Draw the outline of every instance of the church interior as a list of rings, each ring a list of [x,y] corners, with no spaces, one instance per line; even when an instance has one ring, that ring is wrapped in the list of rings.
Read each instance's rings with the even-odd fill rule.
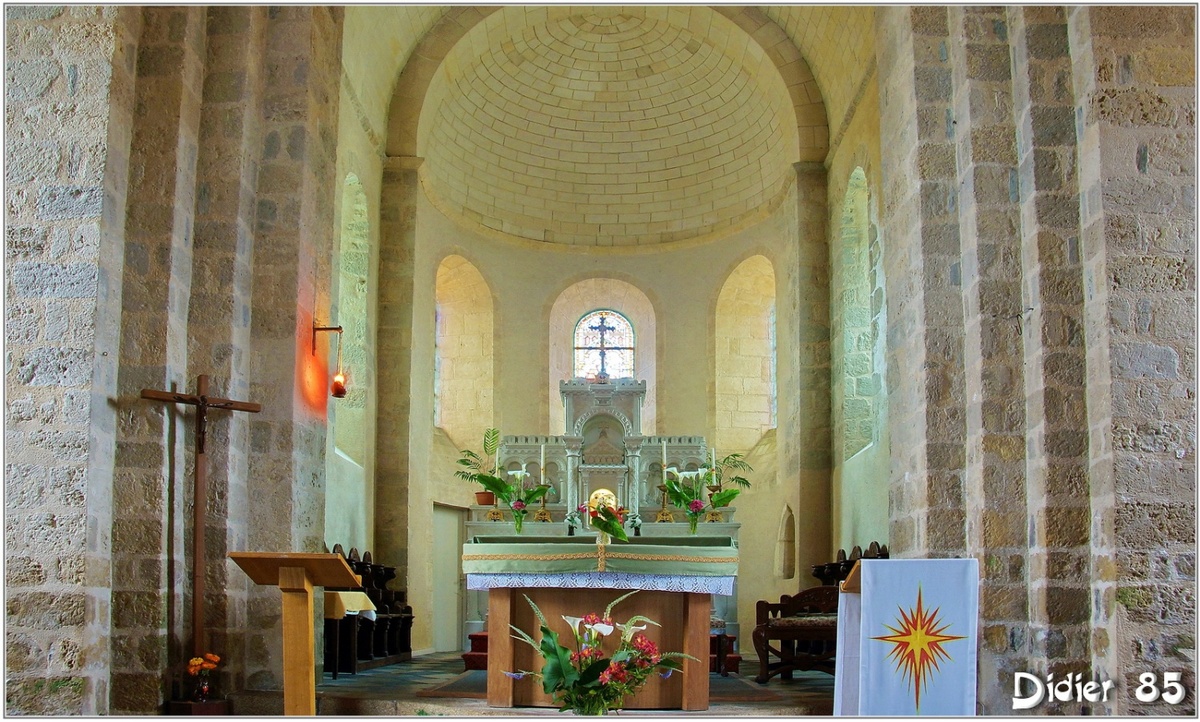
[[[568,535],[563,517],[600,485],[641,516],[644,536],[686,529],[681,513],[662,523],[664,467],[692,469],[736,453],[753,469],[726,516],[701,523],[737,539],[737,590],[714,610],[738,635],[744,671],[754,666],[755,604],[821,584],[811,571],[845,549],[885,543],[893,559],[978,559],[977,712],[1010,715],[1016,673],[1114,679],[1118,693],[1102,703],[1058,701],[1035,713],[1194,715],[1196,595],[1196,115],[1194,6],[545,5],[5,6],[5,654],[6,714],[155,715],[177,695],[194,651],[219,655],[214,684],[222,695],[279,689],[284,675],[279,591],[253,583],[229,553],[364,551],[390,567],[411,611],[411,657],[464,650],[468,634],[482,630],[487,605],[463,587],[459,551],[471,535],[514,531],[511,516],[491,522],[456,462],[493,427],[502,434],[502,469],[528,471],[554,488],[544,501],[552,521],[525,519],[523,535]],[[1144,702],[1133,695],[1142,674],[1179,673],[1185,700]],[[317,618],[316,645],[330,645]]]

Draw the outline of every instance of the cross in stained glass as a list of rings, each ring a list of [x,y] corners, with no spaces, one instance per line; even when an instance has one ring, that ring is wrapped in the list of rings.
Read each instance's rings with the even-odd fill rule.
[[[581,327],[593,332],[590,339],[579,338],[575,347],[576,354],[594,352],[599,364],[597,379],[603,380],[608,378],[609,354],[613,354],[617,360],[618,372],[629,373],[633,370],[624,368],[631,365],[633,346],[621,344],[622,340],[627,344],[631,342],[627,321],[622,328],[622,319],[618,319],[618,325],[609,324],[606,312],[590,315],[597,320],[594,324],[588,325],[581,323]]]

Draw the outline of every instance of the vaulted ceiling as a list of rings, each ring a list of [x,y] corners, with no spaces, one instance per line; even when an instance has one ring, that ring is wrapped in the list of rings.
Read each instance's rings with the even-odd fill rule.
[[[612,245],[669,241],[745,225],[778,205],[787,189],[791,162],[824,160],[831,132],[836,132],[874,63],[874,12],[870,7],[769,6],[765,7],[601,6],[486,7],[352,6],[346,9],[343,59],[347,83],[370,135],[388,154],[424,156],[426,189],[441,210],[516,236],[558,243]]]

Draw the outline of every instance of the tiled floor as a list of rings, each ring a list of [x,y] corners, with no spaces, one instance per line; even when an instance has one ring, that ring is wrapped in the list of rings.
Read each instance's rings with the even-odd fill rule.
[[[355,675],[340,674],[336,681],[327,673],[318,687],[318,715],[542,716],[559,714],[557,710],[548,708],[490,708],[483,699],[417,696],[418,691],[432,689],[455,678],[463,672],[463,663],[458,653],[438,653],[415,658],[410,662],[362,672]],[[828,715],[832,712],[833,678],[823,672],[796,673],[793,680],[773,679],[764,687],[773,699],[758,701],[713,702],[707,712],[691,713],[686,716],[788,716]],[[756,663],[750,659],[742,665],[743,676],[749,678],[749,696],[754,697]],[[620,712],[624,716],[685,716],[682,712],[640,712]]]

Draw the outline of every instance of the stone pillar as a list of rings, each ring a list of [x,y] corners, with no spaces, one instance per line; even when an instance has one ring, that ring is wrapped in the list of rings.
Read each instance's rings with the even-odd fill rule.
[[[626,457],[627,465],[626,499],[619,500],[620,504],[626,507],[630,513],[637,513],[639,509],[643,486],[641,470],[640,454],[644,437],[625,437],[625,446],[627,453]]]
[[[581,502],[579,488],[579,481],[575,478],[580,461],[582,437],[563,437],[566,448],[567,458],[567,483],[566,506],[567,512],[576,509]]]
[[[1086,375],[1087,476],[1090,482],[1091,658],[1124,689],[1136,690],[1140,673],[1155,673],[1161,686],[1162,672],[1184,670],[1183,685],[1195,690],[1195,650],[1196,308],[1195,244],[1196,240],[1195,7],[1116,6],[1068,9],[1065,20],[1072,50],[1080,228],[1078,258],[1071,270],[1079,275],[1077,303],[1083,311],[1086,369],[1073,362],[1069,370]],[[1139,704],[1131,693],[1118,697],[1114,711],[1119,714],[1196,714],[1194,692],[1179,706]]]
[[[958,221],[952,74],[948,49],[958,38],[950,36],[947,7],[896,7],[876,12],[880,76],[884,237],[892,240],[885,266],[888,287],[890,420],[891,424],[891,546],[897,556],[954,556],[965,552],[965,516],[963,500],[966,425],[963,344],[962,270]]]
[[[157,7],[145,9],[138,47],[138,78],[130,162],[129,209],[126,217],[119,394],[131,402],[120,423],[113,485],[112,714],[153,713],[171,693],[169,676],[162,675],[162,666],[181,661],[192,644],[191,583],[194,560],[190,560],[194,430],[193,414],[167,405],[139,400],[140,388],[194,390],[188,375],[188,309],[192,289],[195,174],[204,54],[205,9]],[[146,655],[145,649],[156,649],[161,657]]]
[[[189,342],[187,380],[207,373],[213,395],[250,401],[250,343],[252,260],[259,154],[263,69],[260,63],[265,44],[266,7],[208,7],[207,12],[206,70],[199,124],[199,153],[197,158],[192,296],[188,316]],[[208,457],[209,515],[205,534],[209,580],[205,604],[211,650],[225,657],[217,685],[220,690],[233,690],[245,656],[231,653],[245,648],[246,602],[251,584],[246,574],[227,560],[227,552],[247,550],[248,527],[256,523],[248,490],[250,431],[255,416],[243,413],[217,413],[210,416]],[[182,663],[192,649],[185,643],[181,655],[171,655],[172,664]]]
[[[339,7],[290,6],[269,8],[264,57],[262,136],[253,260],[251,395],[264,409],[251,420],[252,453],[248,471],[247,493],[253,504],[246,547],[255,550],[320,552],[324,550],[325,464],[325,411],[329,402],[327,368],[312,352],[314,315],[326,316],[329,302],[331,241],[336,235],[332,206],[339,187],[334,170],[342,11]],[[246,686],[251,689],[278,689],[282,679],[279,594],[266,587],[251,587],[245,650]]]
[[[123,247],[138,45],[143,11],[135,7],[6,6],[6,192],[10,202],[6,223],[5,519],[6,523],[6,714],[105,716],[110,713],[112,534],[114,460],[119,416],[117,374],[120,345]]]
[[[1028,670],[1027,541],[1025,499],[1025,413],[1023,332],[1025,311],[1022,301],[1019,195],[1008,22],[1004,8],[950,8],[950,28],[967,42],[949,44],[954,90],[955,146],[960,188],[958,210],[962,256],[966,389],[966,435],[965,504],[968,553],[980,559],[981,581],[979,672],[979,709],[995,714],[1010,713],[1013,672]],[[942,156],[939,162],[955,163],[955,156]]]
[[[379,316],[377,338],[379,415],[376,428],[375,526],[377,552],[380,559],[389,559],[397,564],[399,579],[407,579],[409,476],[409,455],[413,302],[413,266],[416,241],[416,212],[419,189],[418,169],[422,158],[388,158],[383,168],[379,265]]]
[[[798,570],[828,559],[832,530],[831,476],[833,467],[830,335],[830,282],[827,219],[828,175],[822,163],[795,163],[797,203],[796,214],[796,255],[792,264],[784,264],[783,283],[777,285],[777,338],[784,343],[777,350],[777,388],[785,388],[784,379],[790,376],[795,394],[790,399],[781,394],[777,402],[781,468],[797,469],[793,487],[777,501],[776,514],[784,503],[799,511],[796,533]]]
[[[1014,119],[1016,123],[1022,227],[1023,304],[1025,365],[1028,508],[1030,535],[1029,606],[1032,658],[1043,660],[1048,672],[1082,668],[1090,663],[1090,610],[1089,539],[1092,517],[1089,503],[1086,352],[1083,310],[1083,281],[1079,241],[1080,197],[1074,159],[1078,149],[1065,9],[1060,6],[1009,10],[1009,31],[1013,37],[1014,77]]]

